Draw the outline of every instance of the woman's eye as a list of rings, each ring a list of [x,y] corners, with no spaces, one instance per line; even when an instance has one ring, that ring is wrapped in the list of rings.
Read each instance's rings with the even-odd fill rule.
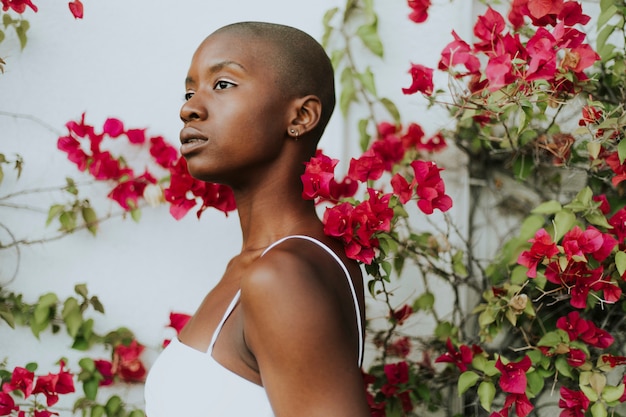
[[[195,94],[192,92],[188,92],[184,94],[184,100],[187,101],[191,99],[191,97]]]
[[[234,83],[227,81],[221,80],[217,82],[216,81],[215,88],[217,90],[226,89],[234,86],[236,84],[232,84]]]

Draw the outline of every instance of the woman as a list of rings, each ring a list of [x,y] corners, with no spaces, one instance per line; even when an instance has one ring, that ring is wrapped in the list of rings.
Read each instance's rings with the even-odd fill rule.
[[[242,251],[230,261],[219,283],[211,290],[181,333],[165,350],[154,365],[146,385],[147,417],[197,416],[356,417],[369,416],[360,367],[362,361],[364,309],[362,276],[357,264],[345,256],[342,245],[325,235],[312,201],[301,198],[303,163],[312,157],[335,104],[333,69],[322,47],[307,34],[288,26],[246,21],[221,28],[204,40],[193,56],[186,81],[186,101],[182,108],[181,152],[186,159],[190,173],[198,179],[230,185],[235,195],[243,238]]]

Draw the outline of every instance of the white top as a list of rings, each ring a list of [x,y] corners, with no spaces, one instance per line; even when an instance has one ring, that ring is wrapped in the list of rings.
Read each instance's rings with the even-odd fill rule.
[[[176,338],[165,348],[151,368],[146,381],[145,387],[146,417],[172,417],[176,416],[195,417],[272,417],[273,413],[264,388],[243,378],[222,366],[212,356],[213,346],[224,324],[239,301],[240,291],[238,291],[224,314],[213,335],[207,351],[202,352],[185,345]],[[349,283],[355,306],[359,336],[359,367],[362,363],[363,349],[363,329],[357,295],[348,270],[339,257],[328,247],[316,239],[302,235],[293,235],[281,239],[271,245],[264,251],[262,256],[272,248],[290,238],[301,238],[315,243],[326,250],[341,266]]]

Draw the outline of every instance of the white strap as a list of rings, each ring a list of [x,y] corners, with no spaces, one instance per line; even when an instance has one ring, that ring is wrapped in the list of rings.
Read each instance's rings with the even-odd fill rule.
[[[239,300],[241,290],[238,290],[228,307],[221,320],[215,330],[212,337],[207,353],[211,356],[213,349],[214,345],[224,324],[234,309]]]
[[[347,278],[355,307],[357,324],[359,345],[358,363],[360,367],[362,364],[364,350],[363,329],[358,299],[356,291],[349,272],[345,265],[335,252],[322,242],[309,236],[303,235],[291,235],[280,239],[272,244],[263,252],[262,256],[274,247],[288,239],[293,238],[301,238],[315,243],[322,248],[326,250],[337,262],[341,267]]]

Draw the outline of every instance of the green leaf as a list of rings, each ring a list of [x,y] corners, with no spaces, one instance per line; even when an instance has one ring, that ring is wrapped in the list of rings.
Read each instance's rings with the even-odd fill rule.
[[[65,301],[62,313],[62,317],[66,325],[68,333],[71,337],[75,337],[77,334],[83,321],[82,313],[81,313],[79,304],[75,298],[71,297]]]
[[[563,210],[555,215],[554,219],[553,224],[555,230],[553,235],[554,241],[559,241],[564,235],[567,231],[571,230],[576,223],[576,218],[574,214],[568,210]]]
[[[612,33],[615,31],[616,27],[612,25],[608,25],[605,27],[598,33],[596,41],[596,50],[599,50],[605,47],[606,42]]]
[[[370,67],[367,67],[364,73],[357,74],[358,79],[366,90],[375,96],[377,95],[376,90],[374,75],[372,72]]]
[[[133,410],[129,415],[128,417],[146,417],[144,412],[141,410],[140,410],[136,409],[138,410]]]
[[[333,28],[330,24],[331,21],[340,8],[336,7],[330,9],[326,11],[323,17],[323,22],[324,32],[322,37],[321,44],[324,48],[327,48],[328,42],[332,33]]]
[[[56,204],[51,206],[48,212],[48,216],[46,222],[46,226],[47,226],[51,223],[53,219],[57,217],[63,212],[65,208],[64,205]]]
[[[91,410],[90,417],[103,417],[105,414],[106,410],[103,405],[97,404],[91,408]],[[89,399],[95,400],[95,396],[94,394],[94,398],[89,398],[89,395],[87,395],[88,399]],[[96,387],[97,389],[97,384]]]
[[[472,371],[466,371],[461,374],[458,381],[458,391],[460,396],[477,383],[480,378],[478,374]]]
[[[141,218],[141,210],[138,208],[134,208],[130,211],[131,217],[135,222],[139,222]]]
[[[0,318],[2,318],[10,327],[14,329],[15,327],[15,320],[14,316],[9,307],[3,304],[0,304]]]
[[[617,269],[620,276],[623,276],[626,271],[626,252],[622,251],[620,251],[616,253],[615,258],[615,264]]]
[[[429,311],[433,308],[435,301],[435,296],[429,292],[425,292],[416,299],[413,304],[413,309],[416,311],[421,310],[425,311]]]
[[[380,101],[381,103],[389,113],[393,119],[396,124],[399,124],[401,120],[400,121],[401,117],[399,111],[396,105],[390,99],[386,98],[381,98]]]
[[[88,297],[88,292],[86,284],[78,284],[74,286],[74,291],[84,299],[87,299]]]
[[[29,22],[26,20],[21,20],[19,24],[14,26],[15,28],[16,33],[20,42],[20,46],[22,50],[24,49],[27,43],[27,36],[26,34],[30,26]]]
[[[535,395],[539,394],[543,389],[545,385],[545,379],[538,371],[535,371],[526,373],[527,379],[527,384],[531,393]]]
[[[100,301],[97,296],[92,296],[89,301],[92,306],[96,311],[101,313],[103,314],[106,312],[105,311],[104,307]]]
[[[3,24],[5,28],[5,29],[14,22],[11,15],[7,13],[4,13],[2,17]]]
[[[591,408],[591,413],[592,417],[607,417],[608,415],[605,405],[601,402],[596,402]]]
[[[621,398],[624,393],[624,388],[625,388],[624,384],[620,384],[617,386],[612,386],[608,385],[603,389],[602,394],[602,399],[609,403],[617,401]]]
[[[561,343],[569,341],[569,337],[565,333],[567,340],[564,339],[562,331],[557,330],[546,333],[537,343],[537,346],[554,347]]]
[[[375,17],[371,23],[360,26],[357,30],[357,35],[361,39],[363,43],[371,52],[380,57],[384,56],[383,55],[383,45],[378,34],[377,27],[377,20]]]
[[[598,17],[597,26],[599,28],[605,25],[611,18],[617,14],[618,14],[618,10],[616,6],[613,4],[601,12],[600,16]]]
[[[85,370],[90,373],[93,373],[96,369],[94,360],[88,357],[80,359],[78,363],[81,368],[81,369]]]
[[[495,397],[496,389],[493,383],[489,381],[483,381],[479,386],[477,391],[481,406],[487,411],[491,411],[491,405]]]
[[[618,145],[617,148],[620,164],[623,164],[626,159],[626,140],[621,140]]]
[[[559,202],[555,200],[551,200],[541,204],[531,211],[531,213],[536,214],[554,214],[562,210],[562,206]]]
[[[559,373],[569,378],[573,378],[572,369],[572,368],[567,362],[566,358],[563,356],[559,356],[555,361],[555,366]]]
[[[95,210],[91,207],[83,207],[81,213],[82,211],[82,216],[86,226],[90,233],[95,236],[97,231],[98,219]]]
[[[108,400],[105,406],[107,412],[107,416],[115,416],[120,410],[122,406],[122,401],[120,397],[116,395],[114,395]]]
[[[356,100],[356,89],[354,83],[354,76],[350,68],[345,68],[342,72],[340,79],[341,85],[341,91],[339,103],[343,116],[346,117],[351,103]]]

